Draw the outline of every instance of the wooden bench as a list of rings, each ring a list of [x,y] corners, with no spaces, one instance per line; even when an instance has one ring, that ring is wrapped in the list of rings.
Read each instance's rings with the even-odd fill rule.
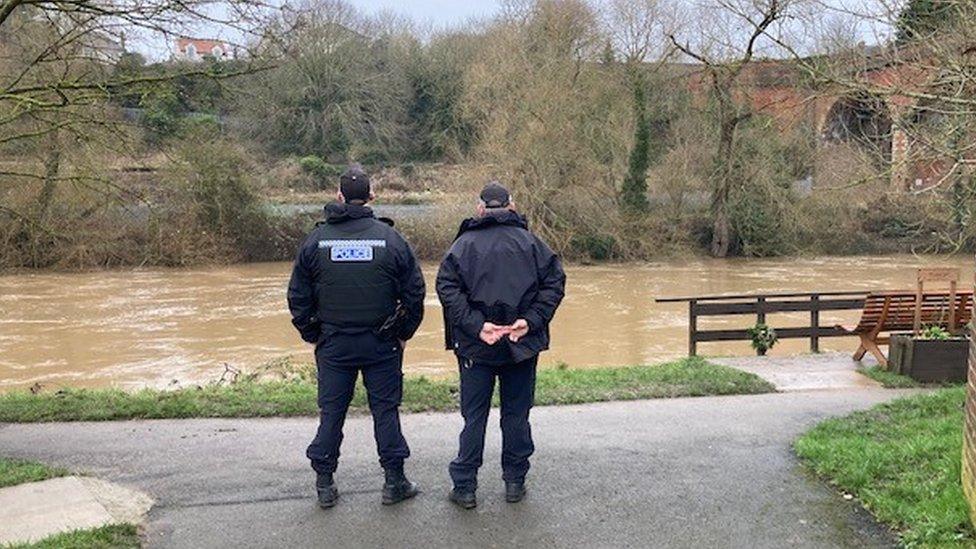
[[[922,293],[905,291],[903,292],[877,292],[869,294],[866,300],[859,323],[853,328],[837,326],[851,335],[857,335],[861,341],[860,345],[853,358],[859,362],[867,352],[871,353],[883,367],[887,367],[887,359],[878,346],[888,344],[892,332],[916,332],[920,326],[939,326],[954,332],[961,331],[972,319],[973,291],[959,292],[951,291]],[[918,307],[918,295],[921,295],[921,303]],[[886,332],[889,336],[880,336]]]

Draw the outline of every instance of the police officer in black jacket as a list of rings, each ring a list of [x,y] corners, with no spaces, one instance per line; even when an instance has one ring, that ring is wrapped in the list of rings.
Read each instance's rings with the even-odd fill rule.
[[[338,493],[333,480],[343,438],[342,429],[358,374],[362,372],[374,425],[374,433],[381,465],[386,472],[381,501],[388,506],[412,497],[418,493],[416,486],[405,478],[403,465],[410,452],[401,430],[399,414],[403,386],[402,365],[404,347],[422,321],[425,283],[413,252],[405,240],[392,226],[392,221],[377,219],[367,204],[373,197],[368,176],[355,164],[340,177],[339,202],[326,206],[326,221],[319,224],[299,248],[288,290],[288,301],[294,324],[305,341],[314,344],[318,373],[318,403],[320,410],[320,426],[306,454],[317,474],[316,484],[319,506],[329,508],[336,504]]]
[[[496,377],[500,385],[503,477],[506,488],[506,502],[520,502],[525,494],[525,479],[534,449],[528,415],[533,403],[538,355],[549,346],[549,324],[564,295],[565,275],[559,259],[545,243],[528,230],[525,218],[516,212],[509,192],[497,182],[491,182],[481,193],[477,217],[464,221],[454,243],[441,264],[435,288],[444,307],[447,348],[455,352],[459,361],[462,413],[465,424],[460,435],[458,456],[449,466],[454,486],[449,499],[462,508],[469,509],[476,507],[477,472],[482,463],[486,426]]]

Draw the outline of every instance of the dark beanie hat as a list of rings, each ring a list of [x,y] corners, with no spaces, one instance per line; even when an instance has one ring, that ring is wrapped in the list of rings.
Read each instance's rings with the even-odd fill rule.
[[[480,198],[485,204],[486,208],[504,208],[509,206],[511,202],[511,196],[509,191],[497,181],[492,181],[484,187],[480,194]]]
[[[371,186],[369,176],[366,174],[361,165],[352,163],[340,177],[340,191],[347,202],[358,201],[366,202],[370,200]]]

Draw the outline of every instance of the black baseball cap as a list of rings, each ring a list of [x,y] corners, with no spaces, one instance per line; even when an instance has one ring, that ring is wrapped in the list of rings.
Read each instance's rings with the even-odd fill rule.
[[[360,164],[351,164],[347,169],[340,177],[340,191],[347,202],[359,201],[366,202],[370,201],[371,186],[369,177]]]
[[[504,208],[509,206],[511,202],[511,195],[507,188],[496,181],[492,181],[487,184],[480,193],[480,198],[485,204],[486,208]]]

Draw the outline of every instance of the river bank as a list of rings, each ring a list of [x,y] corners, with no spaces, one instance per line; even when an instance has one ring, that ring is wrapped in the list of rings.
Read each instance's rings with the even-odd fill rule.
[[[0,423],[20,423],[146,419],[317,416],[318,411],[314,365],[299,365],[287,369],[284,380],[270,380],[247,376],[229,382],[169,391],[146,389],[135,392],[107,389],[80,389],[59,391],[55,393],[10,392],[0,395]],[[695,358],[660,365],[584,370],[552,369],[538,372],[535,403],[540,406],[673,397],[767,393],[774,390],[770,384],[757,376]],[[432,380],[423,377],[405,377],[402,410],[409,413],[456,410],[458,405],[458,383],[456,379]],[[368,413],[368,407],[362,386],[358,385],[350,409],[351,413]]]

